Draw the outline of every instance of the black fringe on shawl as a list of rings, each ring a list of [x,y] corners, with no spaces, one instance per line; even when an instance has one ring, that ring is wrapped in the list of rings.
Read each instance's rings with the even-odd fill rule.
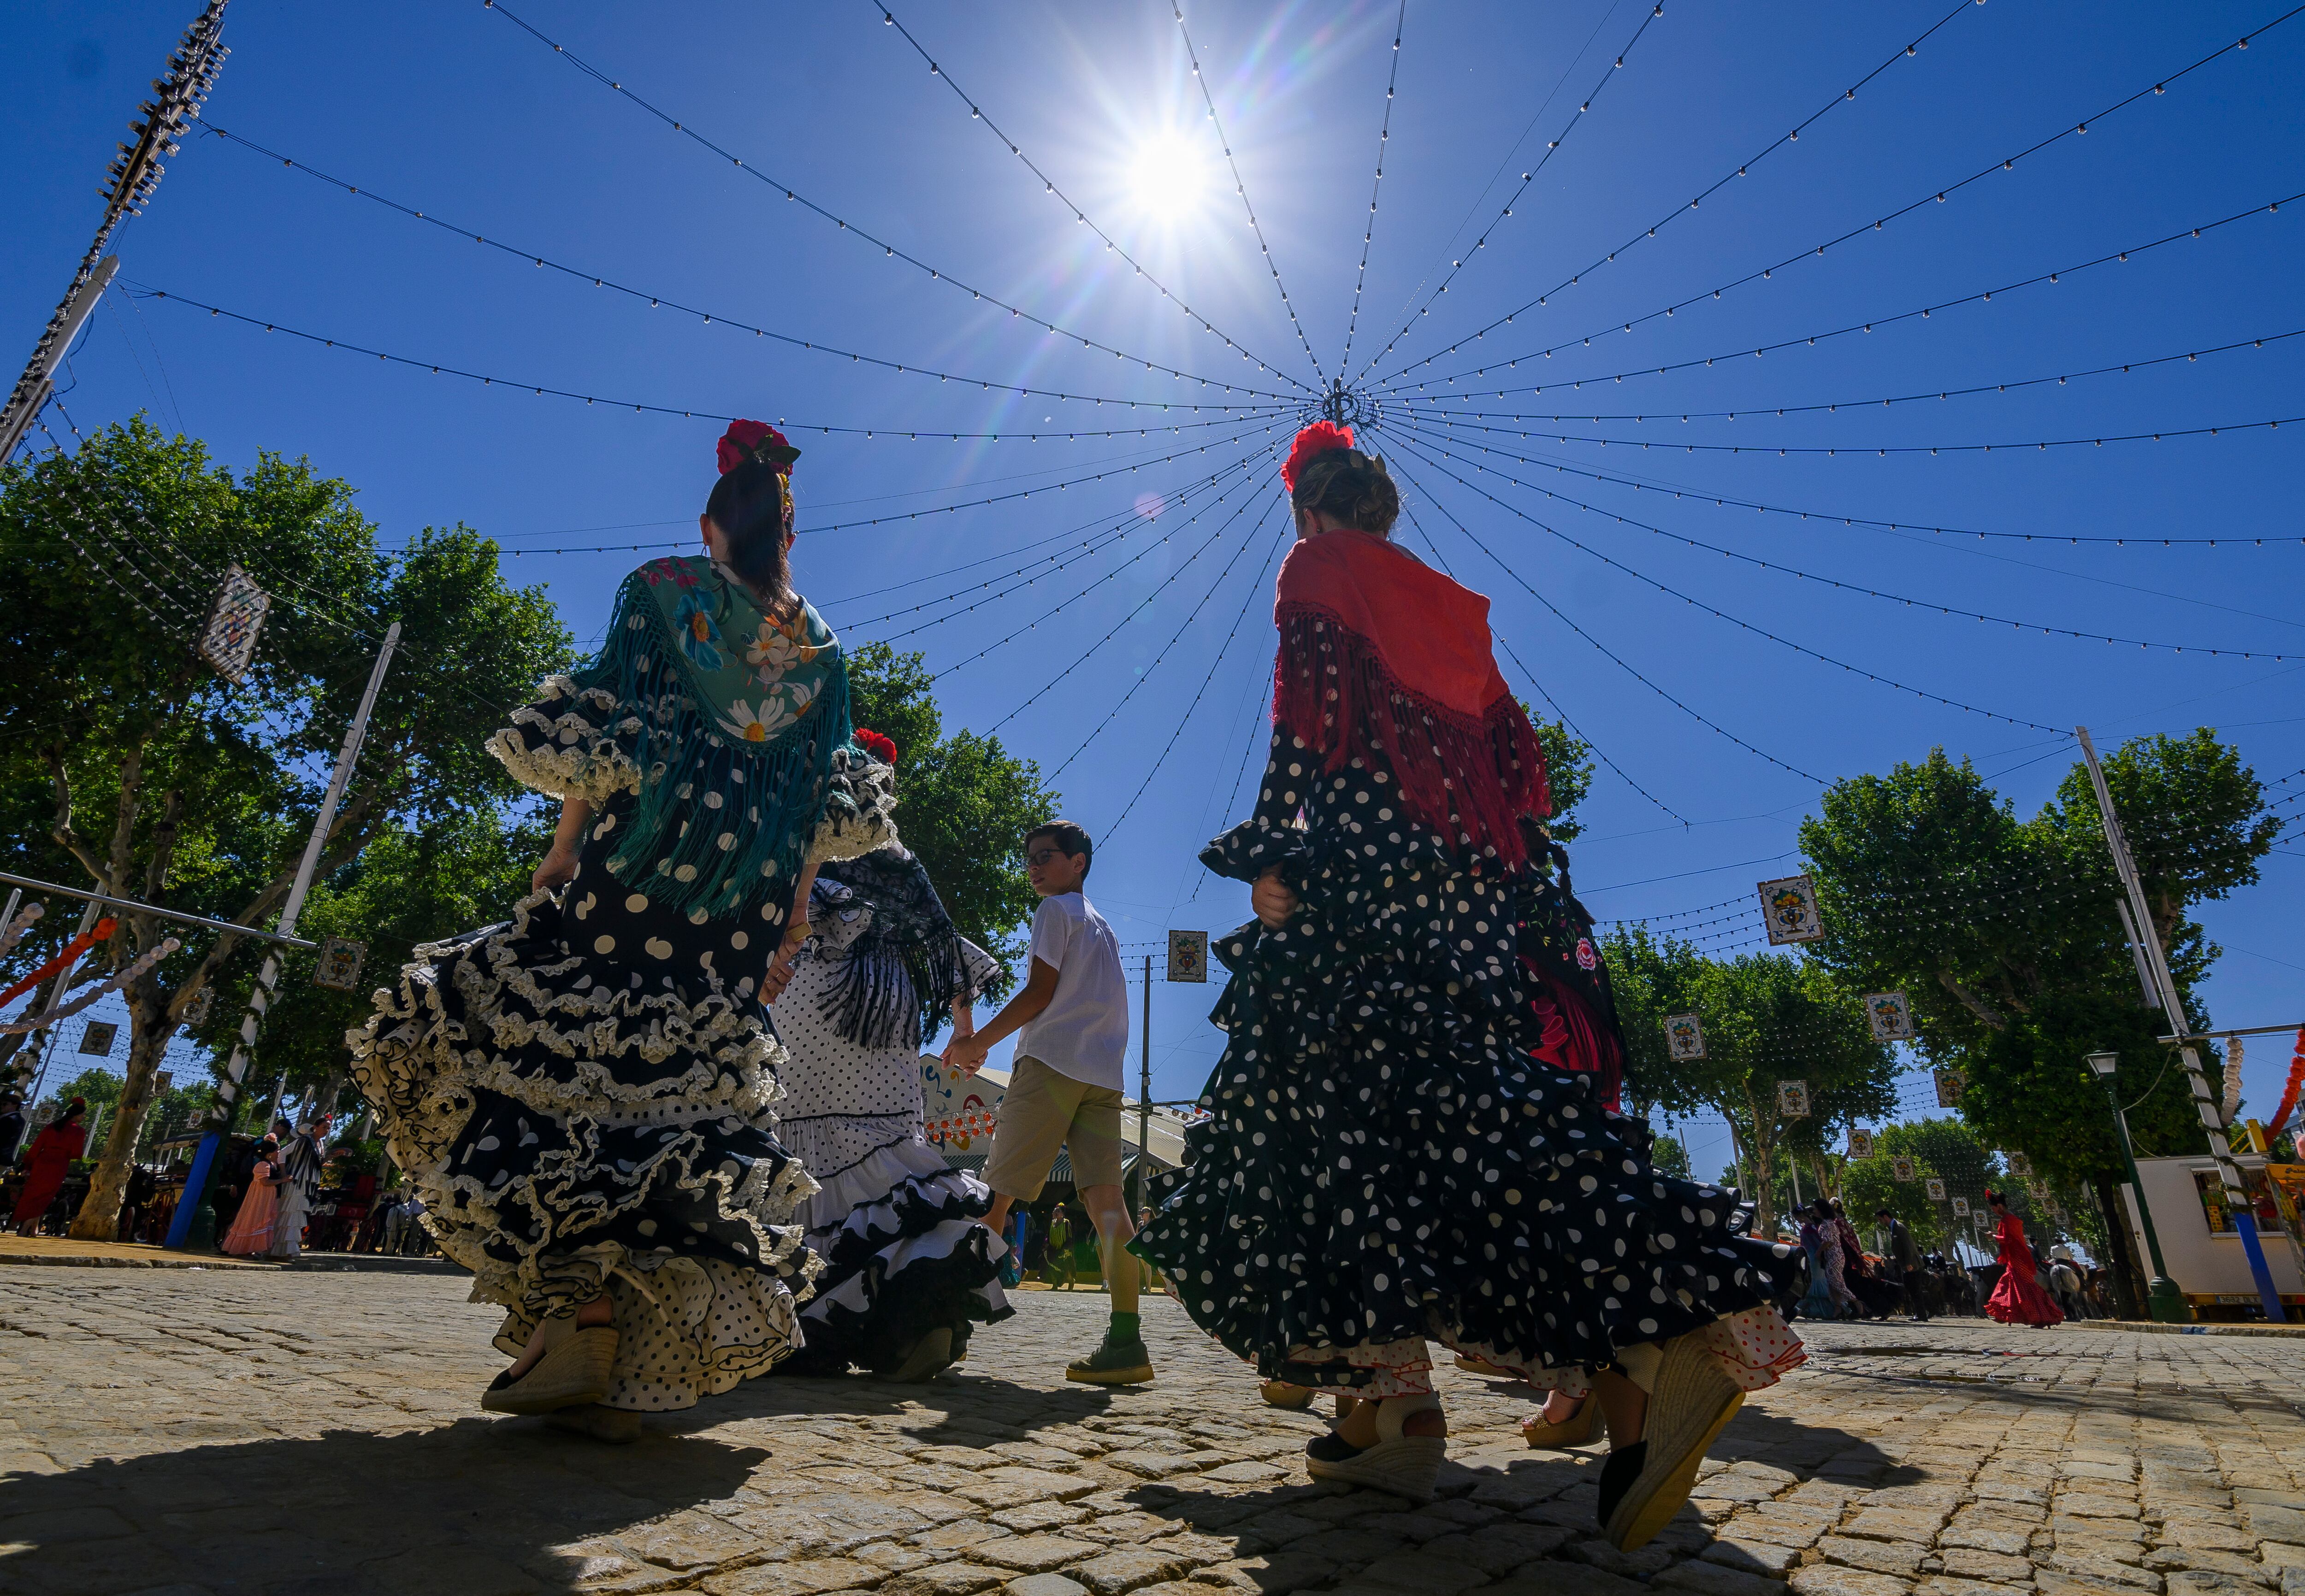
[[[818,891],[833,908],[853,898],[872,911],[872,924],[838,954],[845,966],[821,1012],[843,1038],[860,1046],[879,1049],[901,1044],[917,1047],[936,1030],[940,1017],[971,986],[961,938],[917,857],[899,845],[820,866]]]

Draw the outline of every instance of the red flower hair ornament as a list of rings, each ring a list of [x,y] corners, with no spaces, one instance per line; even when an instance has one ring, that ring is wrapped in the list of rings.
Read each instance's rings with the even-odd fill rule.
[[[1314,457],[1324,453],[1355,448],[1355,440],[1352,429],[1323,420],[1305,428],[1297,433],[1289,454],[1280,471],[1284,485],[1292,492],[1301,469]]]
[[[864,751],[877,761],[892,767],[897,762],[898,750],[893,740],[884,734],[866,728],[858,727],[853,729],[852,737],[855,743]]]
[[[718,471],[722,475],[752,460],[764,461],[779,468],[779,474],[789,475],[791,464],[799,457],[800,452],[790,445],[785,436],[775,428],[759,420],[739,419],[732,422],[718,443]]]

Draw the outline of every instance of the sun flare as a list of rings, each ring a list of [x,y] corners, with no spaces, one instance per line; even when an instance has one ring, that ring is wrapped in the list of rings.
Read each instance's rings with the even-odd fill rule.
[[[1211,166],[1197,146],[1180,134],[1166,133],[1150,138],[1137,148],[1128,164],[1127,184],[1131,198],[1142,214],[1168,224],[1184,220],[1200,209],[1213,190]]]

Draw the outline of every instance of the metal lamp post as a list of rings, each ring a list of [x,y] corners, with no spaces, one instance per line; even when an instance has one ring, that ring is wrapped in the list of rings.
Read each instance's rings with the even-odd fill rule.
[[[2107,1051],[2086,1055],[2086,1062],[2103,1085],[2114,1122],[2131,1189],[2135,1193],[2139,1216],[2142,1225],[2154,1272],[2148,1286],[2148,1313],[2155,1321],[2169,1323],[2190,1323],[2194,1317],[2177,1284],[2167,1275],[2147,1198],[2143,1193],[2124,1113],[2121,1108],[2114,1082],[2119,1053]]]

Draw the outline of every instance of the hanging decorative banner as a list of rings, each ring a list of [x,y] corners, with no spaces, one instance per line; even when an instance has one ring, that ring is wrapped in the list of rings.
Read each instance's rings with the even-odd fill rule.
[[[2005,1158],[2008,1173],[2014,1177],[2024,1178],[2031,1176],[2032,1169],[2029,1158],[2024,1153],[2012,1151],[2006,1154]]]
[[[158,1071],[154,1077],[156,1093],[165,1093],[170,1091],[173,1085],[173,1071]]]
[[[1824,932],[1817,911],[1814,884],[1810,877],[1803,875],[1757,883],[1769,942],[1773,946],[1807,942],[1821,938]]]
[[[1945,1183],[1942,1178],[1929,1178],[1925,1184],[1927,1197],[1933,1201],[1945,1201],[1948,1193]]]
[[[77,1049],[81,1054],[108,1057],[114,1047],[119,1027],[114,1023],[89,1022]]]
[[[202,631],[199,656],[227,680],[236,683],[244,678],[251,664],[271,598],[236,563],[229,565]]]
[[[1663,1022],[1668,1045],[1669,1057],[1675,1062],[1700,1061],[1706,1057],[1704,1038],[1698,1016],[1693,1013],[1669,1016]]]
[[[1965,1074],[1958,1069],[1940,1068],[1933,1073],[1938,1107],[1957,1109],[1965,1089]]]
[[[1995,1223],[1989,1212],[1980,1209],[1972,1215],[1972,1221],[1976,1228],[1981,1233],[1991,1233],[1995,1227]]]
[[[366,953],[365,942],[333,936],[324,939],[319,951],[313,983],[323,988],[349,991],[356,989]]]
[[[1957,1218],[1968,1217],[1970,1212],[1971,1207],[1969,1201],[1966,1197],[1956,1196],[1952,1199],[1952,1214]]]
[[[1779,1117],[1785,1119],[1797,1119],[1808,1117],[1811,1112],[1808,1083],[1805,1081],[1778,1081],[1776,1088]]]
[[[1892,1179],[1898,1183],[1910,1184],[1918,1177],[1914,1159],[1908,1156],[1895,1156],[1891,1159],[1891,1169]]]
[[[1911,1041],[1917,1035],[1906,994],[1901,990],[1866,995],[1863,999],[1873,1037],[1877,1042]]]
[[[1851,1160],[1870,1159],[1875,1150],[1873,1133],[1861,1127],[1851,1127],[1850,1132],[1847,1156]]]
[[[180,1018],[180,1024],[188,1029],[196,1028],[205,1023],[209,1014],[214,995],[214,987],[208,986],[201,989],[185,1007]]]
[[[1208,934],[1205,930],[1171,930],[1168,933],[1168,957],[1166,978],[1167,981],[1204,984],[1208,981]]]

